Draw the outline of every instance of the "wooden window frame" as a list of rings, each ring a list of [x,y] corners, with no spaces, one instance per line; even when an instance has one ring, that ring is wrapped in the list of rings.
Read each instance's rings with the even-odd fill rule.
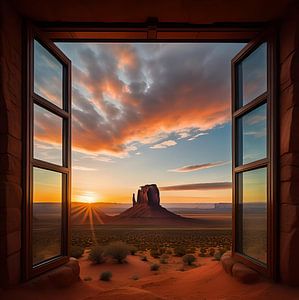
[[[69,234],[70,221],[71,174],[71,62],[60,50],[58,51],[45,36],[30,24],[26,24],[26,30],[24,42],[25,46],[24,61],[24,73],[26,80],[24,84],[24,99],[26,110],[23,123],[24,127],[24,145],[25,165],[23,177],[24,187],[23,225],[24,233],[22,236],[23,246],[22,250],[23,256],[22,266],[23,270],[23,278],[27,280],[67,262],[69,258],[70,232]],[[62,206],[61,227],[61,255],[48,259],[33,266],[32,255],[32,224],[33,202],[33,167],[45,170],[53,171],[61,174],[62,180],[62,189],[61,202]],[[33,149],[34,137],[33,133],[34,123],[34,105],[37,105],[62,119],[62,166],[38,159],[33,157]],[[58,60],[63,67],[62,85],[63,89],[62,96],[62,109],[34,92],[34,77],[33,73],[34,51],[34,40],[36,40]]]
[[[252,268],[271,279],[277,280],[278,273],[277,260],[278,256],[277,245],[279,237],[277,225],[278,221],[277,194],[278,190],[277,185],[277,164],[278,160],[277,147],[278,140],[277,135],[278,130],[277,123],[277,62],[277,38],[274,29],[263,32],[255,39],[248,43],[232,61],[231,67],[232,81],[232,170],[233,202],[233,237],[232,252],[234,257],[239,261]],[[238,239],[238,219],[237,215],[238,207],[238,202],[237,175],[247,171],[255,170],[267,167],[267,263],[263,264],[257,260],[239,252],[237,247]],[[264,104],[267,104],[267,157],[256,161],[238,166],[236,157],[237,153],[237,133],[236,131],[238,119],[243,116]],[[263,42],[267,42],[267,91],[257,97],[243,106],[237,108],[237,68],[238,64],[260,46]]]
[[[207,24],[165,23],[161,23],[156,20],[149,20],[144,23],[71,23],[64,22],[52,23],[42,22],[36,23],[39,29],[43,31],[44,36],[54,42],[144,42],[149,43],[153,42],[170,43],[231,42],[241,42],[248,43],[244,50],[250,48],[255,37],[262,32],[269,24],[263,23],[235,23]],[[271,210],[267,212],[271,215],[267,222],[272,222],[271,227],[271,260],[267,269],[261,268],[254,262],[235,251],[235,228],[233,224],[233,256],[238,260],[271,278],[277,279],[277,271],[274,264],[278,256],[277,244],[278,238],[278,231],[276,223],[278,221],[277,210],[275,202],[277,190],[276,185],[277,172],[276,165],[273,160],[276,156],[276,149],[277,139],[275,139],[275,134],[278,130],[277,125],[274,121],[276,118],[276,99],[277,95],[276,86],[277,57],[276,50],[277,44],[274,38],[275,34],[272,34],[272,38],[268,45],[272,54],[271,64],[267,66],[273,74],[270,81],[272,102],[271,100],[271,108],[267,110],[268,115],[272,112],[271,124],[270,128],[272,140],[271,145],[271,171],[271,190],[267,192],[271,195]],[[25,195],[26,201],[24,202],[25,224],[26,231],[24,235],[25,243],[25,252],[24,257],[28,257],[27,249],[30,242],[27,223],[28,209],[28,180],[25,180]],[[28,95],[28,86],[30,86],[32,78],[32,71],[26,63],[30,57],[32,52],[28,44],[28,36],[26,42],[25,68],[26,70],[25,74],[27,90],[25,98],[30,99],[30,92]],[[31,150],[26,138],[30,133],[32,124],[28,123],[31,115],[27,113],[25,118],[26,130],[25,134],[26,148],[26,171],[30,165],[28,158]],[[34,274],[36,275],[55,267],[65,262],[66,259],[48,265]],[[250,107],[248,106],[232,113],[232,120],[243,113]],[[235,191],[233,187],[233,207],[232,216],[234,225],[236,223],[235,212]],[[32,278],[32,273],[28,272],[28,262],[25,261],[25,278]],[[235,98],[235,87],[233,84],[232,89],[232,97]],[[30,101],[26,105],[27,111],[30,110]],[[233,140],[232,155],[235,157]],[[262,165],[266,163],[264,160],[258,162]],[[27,170],[24,178],[29,178]],[[70,235],[69,228],[67,233],[69,241]],[[263,101],[262,99],[257,99],[256,102]],[[51,111],[51,107],[47,106],[45,107]],[[269,25],[276,28],[276,24]],[[234,170],[233,172],[233,186],[234,184]],[[43,162],[38,162],[44,167]],[[251,168],[250,164],[245,167]],[[70,189],[70,182],[67,188]]]

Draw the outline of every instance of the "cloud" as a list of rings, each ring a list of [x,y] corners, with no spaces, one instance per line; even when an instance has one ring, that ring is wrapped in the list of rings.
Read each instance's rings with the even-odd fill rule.
[[[208,135],[208,133],[204,132],[203,133],[199,133],[192,137],[187,140],[190,141],[194,140],[199,137],[201,136]]]
[[[232,185],[232,183],[230,182],[211,182],[209,183],[194,183],[190,184],[178,185],[168,186],[160,187],[158,188],[162,191],[171,191],[190,190],[214,190],[231,189]]]
[[[74,170],[85,171],[95,171],[98,169],[92,168],[81,166],[72,166],[73,171]]]
[[[185,166],[178,168],[170,170],[168,171],[175,172],[189,172],[201,170],[215,167],[224,165],[228,163],[228,161],[218,161],[220,162],[204,163],[206,164],[193,165]]]
[[[133,148],[127,147],[134,142],[141,144],[149,144],[158,143],[164,139],[170,139],[170,135],[174,133],[195,130],[207,131],[230,120],[230,60],[242,46],[234,44],[162,44],[149,46],[152,51],[147,51],[147,45],[131,44],[79,44],[60,44],[62,49],[73,62],[73,107],[72,111],[73,143],[73,149],[93,153],[98,153],[120,157],[126,157]],[[38,131],[37,138],[57,143],[57,126],[49,126],[43,131]],[[182,133],[177,137],[188,138],[187,133]]]
[[[165,141],[161,143],[154,145],[149,148],[153,149],[162,149],[167,148],[173,146],[177,144],[174,140],[168,140],[166,141]]]

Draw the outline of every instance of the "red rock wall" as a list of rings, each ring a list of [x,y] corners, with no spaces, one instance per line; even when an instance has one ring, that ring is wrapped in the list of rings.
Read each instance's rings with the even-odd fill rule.
[[[6,1],[0,1],[0,24],[1,28],[0,35],[0,286],[18,283],[20,279],[20,259],[21,237],[21,202],[22,198],[21,181],[21,20],[17,14],[6,4]]]
[[[280,276],[283,282],[290,284],[299,285],[299,6],[293,8],[285,17],[280,32],[280,113],[280,209]]]

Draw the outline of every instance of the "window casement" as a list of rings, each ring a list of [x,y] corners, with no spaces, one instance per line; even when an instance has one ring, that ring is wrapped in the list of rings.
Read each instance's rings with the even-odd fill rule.
[[[23,239],[25,245],[23,262],[25,278],[30,278],[66,262],[69,254],[69,230],[71,167],[71,62],[55,45],[29,24],[27,28],[26,59],[26,128],[26,168],[24,176],[25,186],[25,204],[24,227],[26,228]],[[47,206],[51,202],[51,207]],[[45,213],[49,214],[46,218]]]
[[[275,188],[275,80],[275,40],[272,33],[262,35],[248,44],[232,61],[232,147],[233,209],[233,255],[239,260],[269,277],[275,278],[275,252],[276,230],[275,226],[276,216],[275,199],[276,195]]]

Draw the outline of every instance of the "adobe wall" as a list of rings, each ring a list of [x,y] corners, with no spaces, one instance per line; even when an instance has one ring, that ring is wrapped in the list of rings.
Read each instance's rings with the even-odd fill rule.
[[[0,33],[0,286],[7,286],[8,283],[13,284],[18,283],[20,279],[20,260],[21,238],[21,202],[22,198],[21,181],[21,96],[21,19],[6,3],[6,1],[0,1],[0,24],[1,28]]]
[[[285,16],[280,32],[280,100],[279,111],[280,119],[280,276],[282,281],[289,284],[299,285],[299,6],[293,7],[290,13]]]

